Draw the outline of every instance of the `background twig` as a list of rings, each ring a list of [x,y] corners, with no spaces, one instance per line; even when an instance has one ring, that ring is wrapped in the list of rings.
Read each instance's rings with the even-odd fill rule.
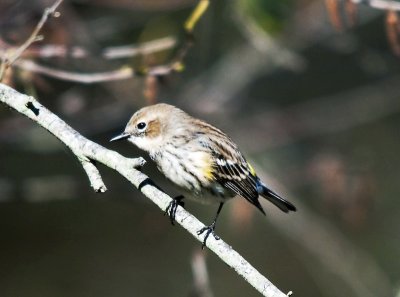
[[[7,68],[11,66],[21,55],[31,44],[40,39],[41,39],[38,34],[50,16],[58,17],[60,15],[56,13],[56,10],[63,0],[58,0],[50,7],[45,9],[42,17],[29,37],[12,55],[7,57],[3,62],[4,66],[0,67],[0,81],[1,81]]]

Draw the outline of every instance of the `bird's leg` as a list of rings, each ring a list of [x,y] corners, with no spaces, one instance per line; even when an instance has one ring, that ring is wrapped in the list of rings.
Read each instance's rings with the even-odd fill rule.
[[[182,201],[184,198],[183,194],[174,198],[173,199],[169,204],[166,209],[164,215],[168,215],[170,219],[172,225],[174,225],[175,217],[178,205],[184,207],[184,202]]]
[[[206,246],[206,242],[210,234],[212,234],[216,240],[219,240],[221,238],[215,234],[215,232],[216,222],[219,215],[224,204],[225,203],[221,202],[217,211],[216,217],[215,218],[213,222],[208,226],[204,227],[198,231],[197,232],[198,235],[200,235],[205,232],[205,234],[202,245],[202,250]]]

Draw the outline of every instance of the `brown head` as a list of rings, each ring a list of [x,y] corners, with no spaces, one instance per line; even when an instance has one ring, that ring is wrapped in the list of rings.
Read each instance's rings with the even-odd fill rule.
[[[145,107],[137,111],[130,119],[123,133],[111,139],[111,141],[126,139],[141,149],[148,152],[159,149],[164,143],[165,135],[171,136],[179,130],[186,118],[187,119],[191,117],[181,110],[171,105],[161,103]]]

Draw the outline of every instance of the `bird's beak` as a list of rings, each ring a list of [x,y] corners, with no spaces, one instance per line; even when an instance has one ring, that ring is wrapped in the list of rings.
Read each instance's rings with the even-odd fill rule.
[[[110,142],[121,140],[126,139],[130,137],[130,134],[126,132],[124,132],[116,136],[111,139],[110,138]]]

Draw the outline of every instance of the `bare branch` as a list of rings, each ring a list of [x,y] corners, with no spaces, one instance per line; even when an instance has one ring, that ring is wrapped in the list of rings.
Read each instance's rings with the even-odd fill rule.
[[[177,44],[176,38],[171,36],[165,37],[138,44],[108,47],[102,50],[101,56],[107,59],[113,59],[128,58],[140,55],[146,55],[172,48]],[[60,57],[62,58],[69,57],[78,59],[85,58],[91,55],[91,52],[83,47],[77,46],[68,47],[60,44],[49,44],[26,49],[21,57],[28,58],[55,58]],[[5,51],[0,50],[0,55],[4,55]]]
[[[100,83],[102,82],[120,80],[132,78],[136,75],[149,77],[165,76],[180,70],[181,65],[178,63],[174,63],[145,68],[138,72],[137,72],[131,67],[125,66],[117,70],[97,73],[80,73],[55,69],[50,67],[44,66],[30,60],[20,59],[15,62],[15,66],[25,70],[46,75],[58,79],[77,82],[85,84]]]
[[[356,4],[364,4],[369,6],[373,8],[384,10],[392,10],[399,11],[400,9],[400,2],[396,1],[388,0],[350,0]]]
[[[16,49],[12,48],[0,52],[2,62],[0,66],[0,81],[1,81],[8,67],[15,63],[19,67],[30,71],[43,74],[60,79],[88,84],[109,81],[120,80],[133,77],[135,74],[135,70],[130,67],[125,67],[113,71],[97,73],[77,73],[55,69],[41,65],[29,60],[23,60],[17,61],[30,45],[34,42],[43,38],[37,35],[50,15],[59,16],[54,13],[62,0],[57,0],[50,8],[46,8],[41,19],[29,38],[25,42],[25,43]],[[137,71],[136,74],[142,75],[147,77],[154,76],[163,76],[168,75],[175,71],[180,71],[184,69],[183,60],[192,44],[191,33],[201,17],[205,12],[209,4],[209,0],[201,0],[192,13],[184,25],[187,35],[187,37],[180,48],[170,62],[165,65],[160,65],[153,67],[144,67],[141,71]],[[165,37],[157,40],[147,42],[137,46],[130,46],[112,47],[105,49],[102,55],[108,59],[113,59],[131,57],[140,54],[147,54],[173,47],[177,42],[175,38],[169,37]],[[67,55],[69,51],[64,46],[54,45],[50,45],[37,49],[32,49],[27,55],[43,57],[63,57]],[[82,58],[87,57],[89,53],[86,49],[79,47],[73,47],[70,51],[71,55],[76,58]],[[157,88],[157,81],[151,78],[148,79],[153,82],[154,90]],[[150,100],[155,100],[156,92],[152,92]],[[13,55],[9,57],[11,51],[14,51]]]
[[[58,0],[50,7],[45,9],[42,17],[29,37],[20,47],[18,47],[11,57],[7,57],[3,62],[4,66],[2,64],[0,75],[0,81],[2,80],[5,70],[13,64],[30,45],[35,42],[43,38],[38,36],[38,35],[43,26],[50,16],[58,17],[60,15],[56,13],[56,10],[63,0]]]
[[[194,281],[194,287],[196,296],[203,297],[214,297],[209,283],[209,279],[206,262],[205,255],[201,250],[197,250],[192,254],[191,264]]]
[[[261,112],[256,116],[251,119],[245,119],[246,125],[250,126],[257,131],[264,131],[266,135],[274,134],[273,139],[262,138],[258,138],[256,142],[252,141],[254,134],[248,133],[248,129],[240,128],[244,126],[238,121],[238,128],[231,134],[233,138],[237,137],[244,143],[248,144],[246,148],[249,153],[260,152],[258,151],[290,145],[295,142],[319,135],[328,135],[370,123],[389,116],[400,111],[399,99],[400,93],[399,94],[400,75],[390,79],[382,80],[374,84],[370,83],[353,89],[349,91],[341,92],[327,96],[318,97],[304,102],[298,103],[279,111],[270,111]],[[287,127],[283,129],[278,129],[275,127]],[[315,115],[312,117],[308,116],[311,114]]]
[[[341,13],[342,6],[344,1],[344,10],[349,28],[355,24],[357,11],[356,6],[358,4],[363,4],[379,10],[387,10],[385,23],[386,27],[386,34],[392,50],[395,55],[400,56],[399,23],[397,13],[400,9],[400,1],[385,0],[325,0],[326,7],[328,12],[331,23],[336,30],[341,31],[343,30],[344,26]]]
[[[99,192],[102,193],[106,191],[107,191],[107,189],[103,181],[99,171],[96,166],[92,163],[90,159],[83,157],[78,157],[78,159],[81,163],[81,164],[87,175],[90,181],[91,185],[95,192]]]
[[[343,30],[343,26],[342,21],[339,10],[339,1],[335,0],[325,0],[325,4],[327,9],[330,20],[332,24],[338,32]]]
[[[390,10],[386,12],[386,32],[388,40],[394,54],[395,54],[400,57],[400,51],[399,30],[399,19],[396,11]]]
[[[175,46],[177,42],[176,38],[167,36],[162,38],[143,43],[137,45],[119,46],[106,48],[103,52],[104,57],[110,59],[126,58],[131,57],[138,55],[145,55],[169,49]]]
[[[20,59],[14,63],[18,67],[30,71],[50,76],[56,78],[68,81],[72,81],[81,83],[85,84],[100,83],[98,82],[112,81],[125,79],[132,78],[135,74],[132,68],[128,67],[124,67],[120,69],[106,72],[94,73],[79,73],[61,70],[55,69],[45,66],[40,65],[33,61],[29,60],[24,60]]]
[[[34,98],[19,93],[13,89],[3,84],[0,84],[0,101],[26,116],[50,132],[71,149],[74,155],[80,160],[85,159],[97,161],[115,170],[128,180],[136,187],[147,197],[160,207],[164,211],[173,199],[158,189],[147,176],[135,169],[143,165],[144,161],[142,158],[130,159],[124,157],[118,153],[107,149],[87,139],[73,129],[58,117],[47,109]],[[266,278],[257,271],[254,267],[222,240],[217,240],[213,237],[210,237],[207,242],[207,246],[229,266],[233,269],[258,291],[264,296],[273,297],[282,297],[286,296]],[[205,226],[195,217],[181,207],[178,207],[176,214],[176,221],[199,241],[203,242],[203,236],[196,233]],[[95,188],[103,182],[99,180],[99,171],[93,171],[94,162],[91,166],[86,164],[86,170]]]
[[[203,15],[206,11],[209,5],[210,0],[200,0],[199,2],[189,17],[186,21],[184,25],[184,29],[185,29],[187,33],[192,33],[192,32],[194,29],[199,20]]]
[[[348,26],[352,27],[356,24],[357,20],[357,7],[355,3],[351,0],[346,0],[344,6],[346,14]]]

